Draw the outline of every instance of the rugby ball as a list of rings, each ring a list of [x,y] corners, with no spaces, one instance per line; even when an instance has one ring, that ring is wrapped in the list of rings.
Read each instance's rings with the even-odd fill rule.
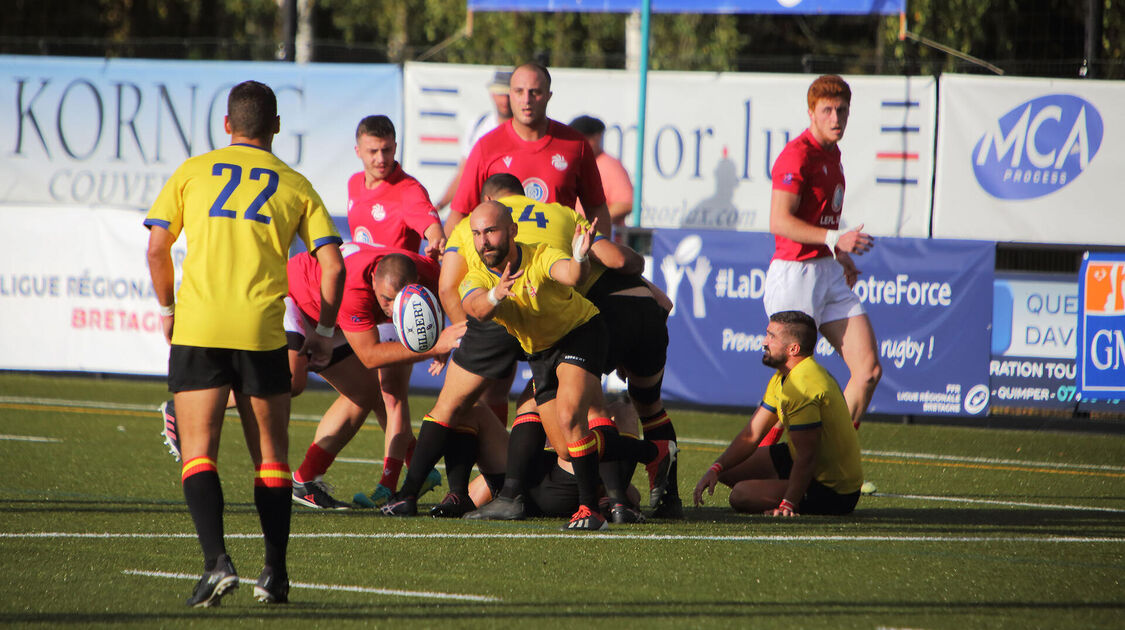
[[[392,320],[398,338],[403,345],[415,352],[420,353],[428,351],[435,345],[444,325],[444,317],[439,301],[429,289],[420,284],[409,284],[398,293],[393,303]]]

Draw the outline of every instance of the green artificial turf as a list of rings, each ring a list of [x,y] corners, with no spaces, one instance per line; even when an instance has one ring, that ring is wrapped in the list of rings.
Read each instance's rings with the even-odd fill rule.
[[[203,565],[180,488],[179,467],[162,447],[157,406],[167,395],[159,382],[0,373],[0,626],[79,627],[126,624],[141,627],[438,627],[959,628],[1125,628],[1125,436],[866,423],[860,431],[865,477],[877,485],[877,495],[863,497],[854,516],[779,519],[731,513],[723,487],[684,520],[613,527],[606,536],[559,533],[560,519],[534,519],[510,523],[383,518],[370,511],[322,513],[295,506],[290,547],[291,605],[267,607],[254,602],[249,583],[224,599],[221,608],[194,611],[182,605]],[[234,417],[226,424],[219,462],[226,500],[228,548],[240,575],[252,581],[260,570],[262,547],[252,496],[252,470]],[[745,416],[672,410],[681,445],[679,491],[688,498],[701,474],[745,421]],[[371,490],[379,478],[383,433],[372,423],[348,446],[327,476],[340,499]],[[316,419],[332,400],[326,391],[310,391],[294,400],[290,455],[295,468],[312,438]],[[411,399],[415,427],[433,399]],[[444,493],[441,488],[422,499],[421,514]]]

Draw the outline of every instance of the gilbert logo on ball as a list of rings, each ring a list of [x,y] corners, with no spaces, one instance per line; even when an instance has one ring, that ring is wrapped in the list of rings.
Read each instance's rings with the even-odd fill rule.
[[[393,323],[400,342],[412,351],[420,353],[428,351],[435,345],[444,323],[444,317],[439,303],[435,295],[425,286],[418,284],[409,284],[400,291],[394,300],[392,314]]]

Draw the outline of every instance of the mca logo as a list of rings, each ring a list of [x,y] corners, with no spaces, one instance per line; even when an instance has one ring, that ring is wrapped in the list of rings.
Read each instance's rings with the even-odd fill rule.
[[[831,203],[833,211],[837,213],[841,212],[844,194],[844,187],[838,184],[835,188]]]
[[[992,196],[1002,199],[1020,200],[1040,197],[1065,187],[1085,170],[1100,148],[1104,128],[1101,115],[1091,103],[1074,95],[1055,94],[1035,98],[1018,106],[1000,118],[977,142],[971,156],[975,175],[982,188]]]
[[[540,178],[533,177],[523,181],[524,195],[538,202],[547,202],[549,190],[547,184]]]
[[[364,227],[358,227],[353,234],[353,242],[371,245],[373,244],[373,240],[369,231]]]
[[[1102,315],[1118,315],[1125,314],[1125,263],[1101,262],[1091,262],[1086,269],[1085,300],[1085,309],[1087,314]]]
[[[384,207],[378,203],[373,206],[371,210],[371,214],[372,218],[376,221],[383,221],[386,217],[386,213]]]
[[[686,237],[678,244],[672,255],[665,256],[661,263],[661,269],[665,282],[666,293],[673,300],[673,308],[669,316],[675,315],[678,308],[677,292],[684,277],[687,277],[692,293],[692,316],[702,319],[706,317],[706,304],[704,298],[704,289],[713,268],[708,258],[701,255],[703,244],[701,236],[692,234]]]

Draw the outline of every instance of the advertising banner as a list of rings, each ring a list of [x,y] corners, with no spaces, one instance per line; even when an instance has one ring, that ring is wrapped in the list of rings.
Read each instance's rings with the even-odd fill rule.
[[[643,227],[767,231],[771,191],[770,170],[779,152],[808,127],[807,89],[813,77],[806,75],[652,72],[648,78],[644,190],[641,222]],[[851,228],[863,223],[867,232],[882,236],[929,237],[936,84],[932,77],[847,77],[853,92],[850,120],[841,147],[847,184],[842,222]],[[404,70],[405,130],[401,135],[405,170],[421,180],[436,201],[456,174],[462,137],[494,110],[486,85],[498,67],[407,63]],[[552,96],[546,113],[564,124],[583,114],[599,117],[606,124],[605,151],[619,159],[635,180],[637,104],[637,73],[629,71],[552,69]]]
[[[969,416],[987,414],[989,404],[988,357],[994,247],[988,242],[884,238],[866,255],[854,258],[862,273],[854,290],[867,310],[877,337],[879,358],[885,373],[870,405],[871,412]],[[666,230],[655,232],[653,248],[657,282],[677,303],[668,323],[671,340],[664,389],[668,398],[715,405],[756,405],[772,372],[759,362],[767,319],[762,304],[765,275],[774,247],[770,235]],[[844,385],[850,376],[842,360],[822,337],[817,344],[816,358]]]
[[[1086,252],[1079,275],[1078,366],[1077,383],[1079,394],[1083,400],[1092,399],[1100,400],[1125,398],[1125,254]]]
[[[1118,209],[1120,165],[1125,163],[1125,127],[1112,124],[1115,113],[1125,109],[1125,82],[964,76],[942,75],[933,217],[934,238],[978,238],[1005,241],[1118,245],[1125,241],[1125,224],[1107,219]]]
[[[333,214],[345,214],[347,178],[362,167],[354,154],[356,124],[367,114],[384,113],[401,127],[401,71],[394,65],[295,64],[260,62],[205,62],[0,56],[0,204],[51,204],[148,208],[171,173],[184,159],[229,144],[223,125],[229,88],[250,78],[271,85],[278,99],[280,128],[272,151],[311,181]]]
[[[1036,274],[998,273],[994,281],[993,306],[992,353],[989,369],[992,404],[997,406],[1074,409],[1077,404],[1075,381],[1075,355],[1077,344],[1078,285],[1072,274]]]
[[[142,224],[144,213],[133,210],[81,207],[25,207],[0,205],[0,249],[6,256],[0,275],[0,369],[101,372],[149,375],[166,375],[168,352],[146,262],[148,232]],[[182,239],[172,248],[177,275],[186,250]]]
[[[803,14],[875,14],[894,15],[904,10],[906,0],[651,0],[651,11],[657,13],[726,13],[761,14],[780,13]],[[625,13],[641,10],[641,0],[468,0],[468,10],[473,11],[540,11],[563,12],[610,12]]]

